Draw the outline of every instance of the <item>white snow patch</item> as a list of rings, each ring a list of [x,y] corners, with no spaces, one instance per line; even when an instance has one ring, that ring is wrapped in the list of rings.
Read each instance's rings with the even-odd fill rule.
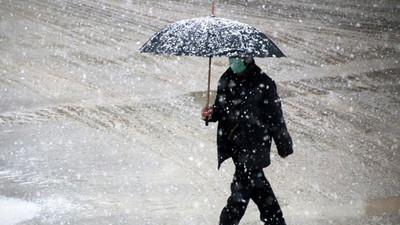
[[[0,219],[1,217],[0,224],[3,225],[13,225],[33,218],[39,215],[41,209],[37,204],[17,199],[9,198],[2,196],[0,196]]]
[[[61,214],[65,214],[75,210],[79,210],[81,209],[79,206],[72,204],[72,202],[62,196],[52,196],[51,197],[38,200],[38,202],[42,207],[43,211],[52,215]]]

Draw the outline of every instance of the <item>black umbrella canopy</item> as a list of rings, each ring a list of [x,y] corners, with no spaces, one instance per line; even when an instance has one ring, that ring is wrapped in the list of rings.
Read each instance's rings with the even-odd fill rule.
[[[255,28],[243,23],[227,19],[210,16],[208,17],[202,17],[180,21],[170,24],[150,38],[140,49],[141,52],[147,52],[155,54],[165,54],[212,57],[215,56],[240,57],[285,57],[281,50],[264,34]]]

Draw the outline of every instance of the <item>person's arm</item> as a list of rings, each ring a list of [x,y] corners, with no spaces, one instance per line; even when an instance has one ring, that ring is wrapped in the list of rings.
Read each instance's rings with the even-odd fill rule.
[[[278,95],[276,85],[273,80],[269,88],[268,101],[268,106],[271,118],[271,129],[272,136],[277,147],[278,153],[280,156],[284,158],[293,153],[292,140],[287,130],[286,124],[284,119],[281,105],[281,101]]]
[[[226,100],[225,87],[225,81],[224,76],[222,76],[218,83],[218,88],[216,97],[214,105],[207,107],[209,108],[205,107],[203,108],[201,113],[202,117],[203,120],[207,120],[210,122],[217,122],[221,117],[223,109],[223,106]]]

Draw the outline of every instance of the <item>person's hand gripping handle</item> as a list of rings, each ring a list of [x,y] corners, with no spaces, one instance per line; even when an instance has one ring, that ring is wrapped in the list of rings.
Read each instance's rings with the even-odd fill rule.
[[[202,109],[201,114],[201,116],[204,121],[205,119],[206,125],[207,126],[208,126],[209,118],[212,116],[213,112],[213,107],[211,106],[206,106]]]

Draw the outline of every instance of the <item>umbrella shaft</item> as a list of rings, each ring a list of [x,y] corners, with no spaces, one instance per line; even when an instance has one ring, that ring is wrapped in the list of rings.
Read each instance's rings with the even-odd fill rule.
[[[215,14],[215,1],[213,0],[212,3],[212,7],[211,12],[213,17]]]
[[[210,87],[211,71],[211,58],[213,57],[209,57],[209,66],[208,75],[208,79],[207,94],[207,102],[206,106],[209,107],[210,99]]]

